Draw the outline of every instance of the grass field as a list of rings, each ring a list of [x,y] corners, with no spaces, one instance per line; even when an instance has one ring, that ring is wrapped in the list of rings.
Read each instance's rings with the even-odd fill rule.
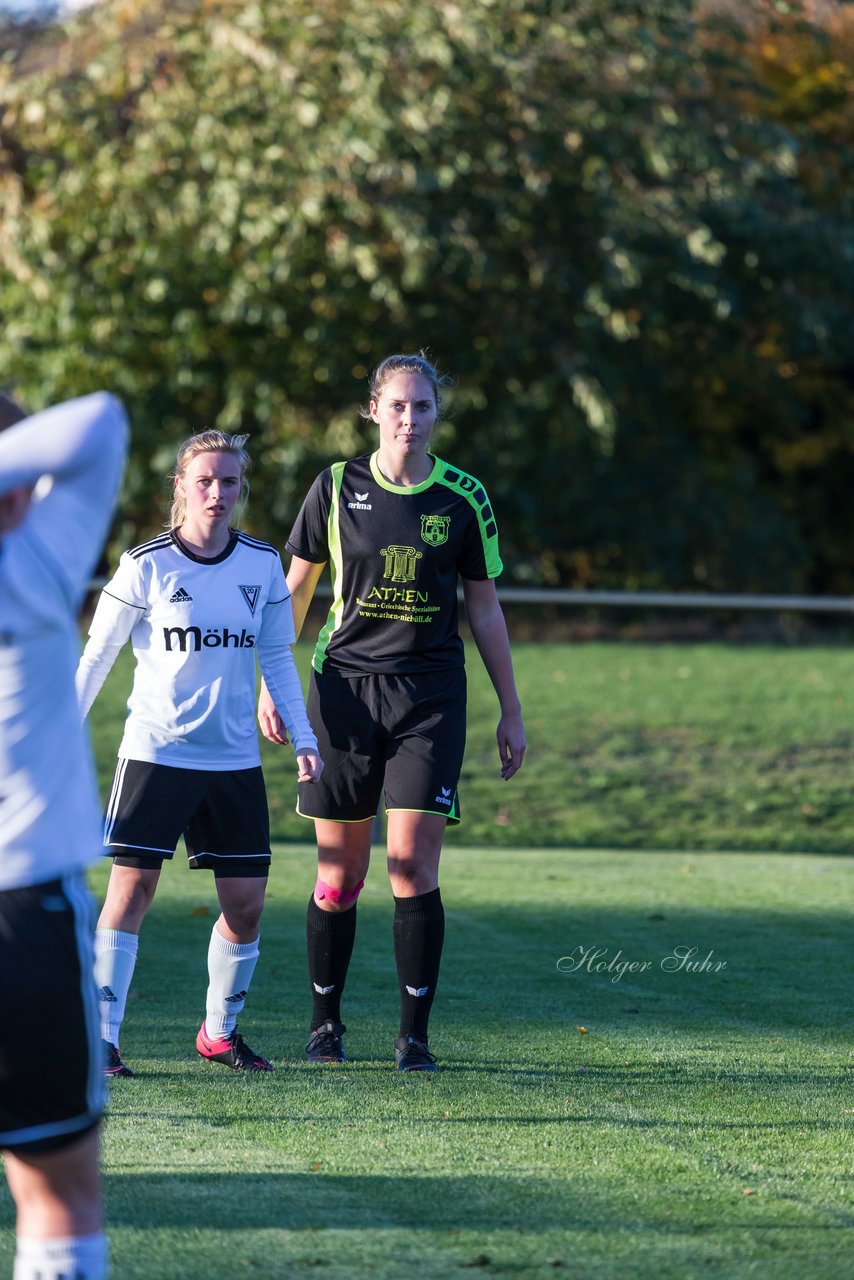
[[[272,1077],[240,1078],[196,1059],[192,1043],[203,1008],[207,938],[216,912],[211,881],[176,864],[167,872],[145,929],[122,1047],[140,1078],[114,1082],[105,1145],[106,1183],[115,1275],[123,1280],[198,1280],[223,1271],[236,1278],[459,1277],[478,1275],[532,1280],[557,1274],[585,1280],[712,1277],[835,1280],[848,1272],[854,1249],[852,1201],[851,860],[844,858],[762,855],[452,849],[443,878],[450,930],[432,1040],[443,1069],[436,1077],[400,1078],[391,1065],[396,1016],[388,891],[377,865],[360,902],[360,930],[346,1003],[350,1064],[321,1068],[305,1065],[304,906],[313,878],[311,849],[289,845],[277,850],[257,974],[242,1023],[246,1036],[278,1064]],[[11,1208],[5,1190],[0,1197],[0,1275],[11,1274]],[[696,948],[694,973],[665,963],[680,948]],[[650,966],[619,975],[622,962]]]
[[[307,1012],[303,912],[315,875],[304,825],[289,814],[294,789],[287,753],[265,753],[279,835],[262,932],[262,956],[240,1028],[278,1067],[270,1078],[241,1078],[196,1059],[192,1042],[203,1012],[207,940],[216,912],[212,880],[177,863],[167,870],[143,933],[122,1045],[139,1078],[114,1082],[105,1138],[106,1192],[115,1277],[126,1280],[202,1280],[219,1273],[258,1280],[492,1276],[526,1280],[693,1280],[700,1277],[835,1280],[849,1273],[854,1247],[851,995],[854,808],[849,793],[853,657],[843,650],[521,645],[517,657],[533,747],[523,773],[506,787],[495,779],[492,738],[495,714],[474,659],[463,830],[448,841],[442,878],[449,933],[431,1040],[443,1070],[434,1077],[400,1077],[391,1064],[396,1018],[389,893],[379,856],[360,902],[360,928],[345,1005],[351,1063],[317,1068],[303,1062]],[[103,785],[111,775],[128,675],[125,667],[97,702],[94,727]],[[12,1274],[11,1203],[0,1188],[0,1277]],[[765,835],[769,852],[721,852]],[[97,896],[103,894],[107,867],[92,875]]]
[[[854,752],[854,650],[838,646],[595,644],[520,644],[513,648],[530,744],[526,768],[508,784],[499,783],[494,735],[497,716],[495,698],[473,645],[469,645],[469,733],[461,789],[464,823],[448,835],[448,845],[567,847],[767,850],[854,853],[854,789],[850,786]],[[90,713],[103,791],[110,784],[131,675],[126,653]],[[281,841],[309,840],[308,824],[293,814],[295,789],[292,752],[262,743],[274,835]],[[303,644],[297,649],[300,668],[307,672],[310,650]]]

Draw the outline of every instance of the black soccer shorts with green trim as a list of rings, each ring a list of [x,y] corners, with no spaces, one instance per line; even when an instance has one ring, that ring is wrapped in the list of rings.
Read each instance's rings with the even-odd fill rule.
[[[440,814],[453,824],[460,823],[458,787],[466,740],[466,677],[464,667],[436,672],[344,676],[312,670],[307,701],[309,719],[316,734],[324,768],[319,781],[299,785],[297,812],[304,817],[344,822],[362,822],[375,816],[383,798],[386,811],[406,810]]]

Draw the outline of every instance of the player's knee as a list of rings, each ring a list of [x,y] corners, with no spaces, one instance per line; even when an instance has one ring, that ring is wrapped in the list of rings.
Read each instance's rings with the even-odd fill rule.
[[[157,881],[141,873],[137,876],[128,868],[120,868],[122,874],[112,876],[108,888],[106,898],[99,923],[100,927],[137,931],[154,899]]]
[[[254,938],[258,935],[263,909],[263,899],[259,901],[255,899],[249,900],[231,897],[222,890],[222,882],[219,882],[220,894],[220,904],[223,920],[230,930],[242,938]]]
[[[356,885],[335,888],[318,876],[315,887],[314,894],[315,901],[319,904],[325,901],[329,907],[335,907],[342,908],[352,906],[357,900],[365,884],[365,879],[360,879]]]

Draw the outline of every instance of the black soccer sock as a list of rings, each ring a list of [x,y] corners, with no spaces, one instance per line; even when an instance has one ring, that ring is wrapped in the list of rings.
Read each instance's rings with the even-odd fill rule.
[[[356,926],[356,904],[344,912],[327,912],[318,907],[312,894],[308,905],[306,927],[308,968],[313,1000],[311,1031],[328,1021],[341,1023],[340,1004],[355,940]]]
[[[400,1037],[410,1034],[426,1042],[429,1018],[438,979],[444,939],[445,919],[439,888],[429,893],[409,898],[394,898],[395,906],[393,925],[394,950],[400,988]]]

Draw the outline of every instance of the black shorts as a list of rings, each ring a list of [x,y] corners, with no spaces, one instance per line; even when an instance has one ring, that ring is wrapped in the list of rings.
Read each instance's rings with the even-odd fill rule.
[[[94,906],[82,872],[32,886],[0,891],[0,973],[4,974],[2,1032],[0,1036],[0,1147],[17,1154],[36,1154],[57,1150],[76,1141],[99,1121],[105,1104],[98,1005],[93,966]]]
[[[380,674],[355,678],[311,672],[307,708],[325,766],[319,781],[299,785],[297,811],[301,816],[344,822],[364,821],[376,815],[383,793],[386,810],[411,810],[444,815],[451,824],[460,822],[457,788],[465,749],[466,721],[466,679],[463,667],[444,671],[403,675]]]
[[[179,838],[183,833],[190,869],[212,869],[217,877],[267,877],[270,864],[269,816],[262,767],[227,771],[189,769],[119,758],[104,823],[104,845],[118,865],[154,870],[173,857]]]

